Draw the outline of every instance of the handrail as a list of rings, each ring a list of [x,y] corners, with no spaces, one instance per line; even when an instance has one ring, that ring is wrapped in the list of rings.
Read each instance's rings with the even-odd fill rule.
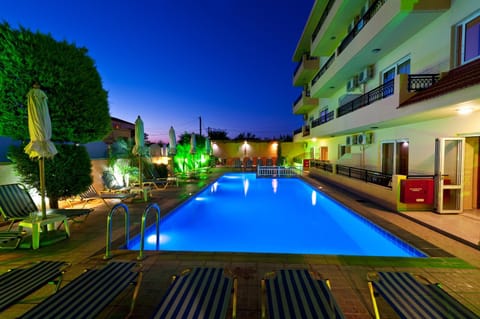
[[[118,208],[123,208],[125,213],[125,243],[127,247],[129,243],[129,230],[130,220],[128,208],[124,203],[118,203],[111,209],[107,217],[107,223],[106,246],[106,250],[105,254],[103,258],[108,259],[112,258],[111,249],[111,244],[112,222],[112,217],[115,212]]]
[[[273,166],[257,166],[257,176],[260,177],[291,177],[296,176],[301,174],[301,171],[295,167]]]
[[[156,210],[156,250],[159,250],[159,240],[160,236],[159,229],[160,209],[158,205],[155,203],[150,203],[146,208],[143,214],[142,215],[141,226],[140,247],[139,254],[137,258],[137,260],[143,260],[144,258],[144,242],[145,232],[146,222],[146,218],[150,210],[153,208]]]

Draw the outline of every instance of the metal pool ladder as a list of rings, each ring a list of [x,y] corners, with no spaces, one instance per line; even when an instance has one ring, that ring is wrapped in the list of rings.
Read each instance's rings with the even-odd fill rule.
[[[145,234],[146,220],[148,213],[152,210],[150,209],[155,209],[156,213],[156,250],[160,249],[159,248],[159,241],[160,237],[159,230],[160,210],[159,206],[155,203],[152,203],[147,206],[142,216],[141,224],[141,228],[140,247],[139,254],[137,258],[137,260],[143,260],[144,258],[144,240]]]
[[[107,225],[106,246],[106,250],[105,254],[103,258],[108,259],[112,258],[111,249],[111,244],[112,222],[112,217],[113,215],[118,209],[123,208],[125,215],[125,244],[128,248],[129,240],[129,232],[130,220],[129,213],[127,205],[123,204],[124,203],[119,203],[114,206],[110,211],[107,217]]]

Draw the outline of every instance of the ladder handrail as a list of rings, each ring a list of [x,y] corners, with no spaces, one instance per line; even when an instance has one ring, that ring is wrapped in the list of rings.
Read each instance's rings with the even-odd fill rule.
[[[150,203],[146,208],[143,214],[142,215],[141,226],[140,247],[139,254],[137,258],[137,260],[143,260],[144,258],[144,242],[145,232],[146,222],[146,218],[150,210],[153,208],[156,210],[156,250],[159,250],[159,236],[160,238],[159,230],[160,210],[159,206],[155,203]]]
[[[128,208],[124,203],[118,203],[111,209],[107,217],[107,223],[106,246],[106,250],[105,254],[103,258],[108,259],[112,258],[111,249],[112,217],[115,212],[116,211],[120,208],[124,208],[123,209],[125,213],[125,243],[128,248],[129,240],[129,234],[130,218]]]

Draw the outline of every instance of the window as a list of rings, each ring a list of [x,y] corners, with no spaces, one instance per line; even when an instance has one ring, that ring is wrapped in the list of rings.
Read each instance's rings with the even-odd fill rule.
[[[410,72],[410,57],[405,57],[398,61],[394,64],[383,71],[382,74],[383,83],[385,83],[389,81],[394,79],[394,77],[398,74],[409,74]]]
[[[457,61],[457,65],[465,64],[480,57],[480,14],[478,11],[477,13],[464,21],[457,25],[456,30]]]
[[[338,156],[339,160],[343,156],[351,153],[351,147],[347,145],[339,145],[338,148]]]
[[[408,140],[397,140],[395,141],[385,141],[381,143],[381,152],[382,173],[389,174],[393,174],[408,175],[408,164],[409,144]]]

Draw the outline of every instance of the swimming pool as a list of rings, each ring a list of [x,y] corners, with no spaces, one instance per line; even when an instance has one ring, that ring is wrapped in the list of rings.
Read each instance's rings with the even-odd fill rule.
[[[259,178],[253,173],[233,173],[224,175],[208,187],[161,219],[160,226],[160,251],[277,253],[341,255],[416,257],[427,257],[423,253],[335,201],[298,178],[285,178],[281,179]],[[146,232],[145,250],[155,250],[155,227],[151,226]],[[138,250],[140,242],[139,236],[130,240],[129,249]]]

